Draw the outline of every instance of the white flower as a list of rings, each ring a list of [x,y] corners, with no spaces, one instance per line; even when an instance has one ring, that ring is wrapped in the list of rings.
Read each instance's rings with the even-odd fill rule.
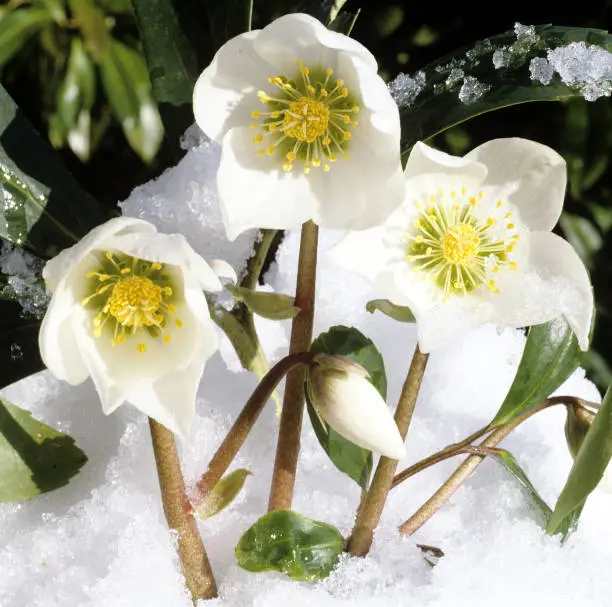
[[[228,237],[234,239],[240,232],[253,227],[286,229],[296,228],[309,219],[324,227],[360,229],[376,225],[401,203],[403,196],[400,157],[400,127],[398,110],[384,82],[377,74],[377,64],[370,52],[355,40],[327,29],[316,19],[304,14],[290,14],[279,18],[264,28],[240,35],[227,42],[200,76],[194,90],[194,111],[196,122],[207,135],[222,144],[222,154],[218,177],[218,190]]]
[[[385,402],[378,391],[367,379],[367,371],[344,356],[317,355],[308,372],[307,387],[309,398],[318,414],[339,434],[357,445],[394,459],[402,459],[405,455],[405,446],[393,417]]]
[[[593,306],[593,295],[587,271],[573,248],[564,240],[551,232],[561,213],[566,183],[566,170],[564,160],[549,147],[525,139],[512,138],[493,140],[478,147],[461,159],[417,143],[406,165],[405,202],[381,226],[363,232],[350,234],[330,252],[337,264],[368,277],[384,297],[396,304],[410,307],[417,321],[420,347],[426,353],[445,345],[478,325],[490,322],[500,326],[519,327],[543,323],[563,314],[574,331],[582,349],[587,349]]]
[[[196,390],[206,361],[217,349],[217,336],[202,289],[216,291],[222,287],[217,274],[234,278],[233,271],[225,262],[216,262],[215,271],[192,249],[181,234],[158,234],[154,226],[142,220],[120,217],[111,220],[93,230],[78,243],[48,262],[42,273],[52,298],[40,330],[39,343],[42,358],[48,368],[58,378],[75,386],[91,376],[100,397],[104,412],[109,415],[126,400],[183,438],[187,437],[195,412]]]

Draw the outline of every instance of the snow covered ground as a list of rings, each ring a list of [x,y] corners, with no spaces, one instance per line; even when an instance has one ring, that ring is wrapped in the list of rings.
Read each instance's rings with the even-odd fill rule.
[[[563,547],[544,533],[527,497],[497,463],[487,460],[445,508],[412,538],[400,538],[396,530],[461,462],[457,459],[437,465],[393,490],[368,558],[344,558],[329,578],[316,584],[296,583],[277,573],[252,574],[235,565],[234,547],[242,533],[265,511],[274,456],[276,421],[272,401],[234,464],[254,472],[235,502],[219,515],[199,524],[219,586],[220,598],[207,604],[220,607],[341,606],[496,607],[515,606],[596,607],[609,605],[612,587],[609,565],[612,560],[612,496],[598,489],[585,507],[580,528]],[[146,418],[128,406],[105,418],[91,382],[72,388],[42,373],[2,390],[2,395],[49,424],[71,434],[90,460],[68,486],[27,503],[0,504],[0,607],[125,607],[187,607],[191,604],[181,578],[171,536],[163,516]],[[494,415],[512,380],[525,341],[522,332],[486,327],[431,357],[408,440],[408,454],[400,469],[483,426]],[[224,239],[212,184],[219,151],[206,142],[190,151],[180,165],[134,193],[124,205],[124,213],[149,219],[166,231],[183,231],[195,248],[207,257],[223,257],[239,267],[251,248],[252,234],[231,245]],[[365,302],[377,296],[363,279],[332,268],[324,253],[340,237],[338,233],[322,231],[315,335],[335,324],[353,324],[374,340],[386,359],[390,404],[395,405],[416,341],[414,328],[364,311]],[[206,368],[199,394],[197,421],[192,443],[181,445],[185,476],[193,482],[200,474],[256,383],[254,376],[242,370],[226,338]],[[360,493],[356,484],[336,470],[317,443],[306,416],[294,506],[301,514],[336,525],[345,534],[349,534]],[[503,443],[517,458],[545,500],[553,506],[571,465],[563,434],[564,412],[560,407],[532,417]],[[290,232],[281,247],[277,262],[265,279],[276,291],[290,293],[294,290],[299,234]],[[258,322],[263,344],[272,361],[285,355],[290,323]],[[558,392],[599,401],[598,392],[579,369]],[[415,544],[437,545],[446,554],[432,569]]]

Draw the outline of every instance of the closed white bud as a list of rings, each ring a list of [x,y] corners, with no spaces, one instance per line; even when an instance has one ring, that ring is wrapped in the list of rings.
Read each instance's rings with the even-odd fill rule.
[[[307,387],[310,400],[321,418],[340,435],[357,445],[394,459],[402,459],[405,454],[405,447],[396,424],[390,411],[377,389],[367,380],[368,374],[364,368],[344,356],[317,355],[309,369]]]

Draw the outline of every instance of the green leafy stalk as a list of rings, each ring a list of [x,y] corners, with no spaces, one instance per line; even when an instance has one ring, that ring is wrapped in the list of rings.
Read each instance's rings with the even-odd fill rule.
[[[392,485],[398,461],[382,456],[379,462],[370,487],[359,508],[351,537],[348,546],[350,553],[355,556],[363,556],[367,554],[370,548],[375,530],[380,520],[387,497]],[[428,354],[421,353],[417,345],[410,367],[398,404],[395,415],[395,420],[401,436],[405,439],[410,425],[428,358]]]
[[[304,394],[305,372],[304,368],[297,368],[287,375],[272,482],[268,507],[269,511],[291,509],[300,444],[301,427],[304,407]],[[300,310],[299,314],[293,319],[289,353],[294,354],[308,351],[311,343],[313,326],[318,239],[318,228],[311,220],[302,225],[295,303]]]

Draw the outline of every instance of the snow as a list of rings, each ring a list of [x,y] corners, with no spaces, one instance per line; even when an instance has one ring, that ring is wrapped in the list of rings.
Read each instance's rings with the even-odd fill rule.
[[[220,598],[209,603],[212,607],[350,606],[365,607],[467,607],[537,605],[596,607],[608,604],[612,586],[607,566],[612,557],[611,495],[598,490],[586,505],[578,532],[563,546],[543,532],[529,499],[495,462],[485,462],[450,502],[412,538],[399,537],[396,527],[418,508],[458,465],[460,460],[445,462],[393,489],[370,555],[364,559],[345,557],[330,577],[316,584],[296,583],[277,573],[251,574],[236,566],[233,549],[242,533],[265,512],[273,463],[277,425],[273,404],[269,404],[233,466],[253,471],[236,501],[220,514],[199,524],[219,586]],[[43,372],[2,390],[2,396],[32,411],[36,417],[72,435],[90,460],[68,486],[23,504],[0,504],[0,606],[5,607],[37,606],[90,607],[187,607],[191,604],[182,582],[172,536],[165,527],[146,418],[127,405],[105,418],[91,382],[70,387]],[[494,415],[512,381],[524,344],[523,332],[485,326],[431,357],[407,443],[408,454],[400,469],[483,426]],[[180,164],[157,180],[138,189],[123,206],[125,213],[151,220],[164,230],[184,232],[193,246],[209,257],[223,257],[240,266],[253,245],[246,239],[229,244],[224,238],[212,180],[219,153],[215,144],[191,140],[194,145]],[[389,403],[396,403],[416,342],[415,328],[365,311],[365,302],[376,297],[365,279],[332,267],[325,253],[342,234],[322,230],[317,289],[315,335],[335,324],[352,324],[372,338],[384,355],[389,383]],[[257,382],[252,375],[240,369],[225,338],[219,351],[208,363],[200,386],[197,418],[192,441],[181,446],[184,472],[190,483],[196,481]],[[336,525],[344,535],[349,534],[360,493],[356,484],[338,471],[321,450],[305,418],[294,508],[304,515]],[[514,454],[544,499],[552,506],[572,465],[563,433],[564,413],[560,407],[539,414],[523,425],[502,444]],[[289,293],[294,290],[299,233],[287,233],[264,288]],[[289,322],[257,321],[264,349],[274,361],[287,351]],[[597,391],[579,369],[558,392],[598,401]],[[439,546],[445,554],[432,569],[415,544]]]
[[[401,107],[412,105],[424,87],[426,78],[424,72],[417,72],[412,78],[406,74],[400,73],[389,85],[390,92],[396,103]]]

